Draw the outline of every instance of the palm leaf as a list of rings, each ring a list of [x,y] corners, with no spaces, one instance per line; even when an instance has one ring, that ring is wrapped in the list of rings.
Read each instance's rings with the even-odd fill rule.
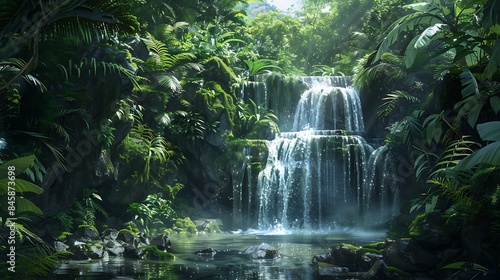
[[[437,23],[430,26],[425,29],[420,35],[415,37],[407,47],[405,53],[406,63],[406,67],[409,68],[413,65],[418,54],[420,50],[426,47],[434,40],[444,37],[443,30],[447,25],[442,23]],[[427,60],[428,58],[428,52],[427,54]]]
[[[479,87],[477,82],[475,78],[469,69],[464,69],[460,75],[459,75],[461,82],[462,86],[464,87],[462,90],[462,96],[465,97],[475,94],[479,94]]]
[[[159,74],[155,77],[157,77],[158,84],[162,86],[163,87],[167,88],[174,92],[177,92],[181,90],[181,85],[177,78],[172,74],[170,73],[161,73],[163,74]]]
[[[395,43],[403,32],[410,31],[415,29],[417,25],[424,24],[432,25],[444,22],[439,16],[431,14],[421,12],[417,12],[404,16],[395,22],[389,29],[391,30],[388,34],[382,41],[377,48],[375,56],[372,62],[373,63],[379,60],[382,55],[388,51],[391,45]]]

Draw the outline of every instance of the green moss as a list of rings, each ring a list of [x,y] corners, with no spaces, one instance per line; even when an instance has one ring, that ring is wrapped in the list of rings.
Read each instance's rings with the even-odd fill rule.
[[[412,237],[416,237],[421,235],[420,228],[421,223],[424,221],[427,215],[426,213],[418,215],[410,224],[409,227],[409,235]]]
[[[64,231],[62,232],[54,234],[58,236],[57,239],[63,241],[61,242],[65,242],[68,237],[72,235],[72,233],[70,232]]]
[[[346,243],[342,243],[341,246],[344,247],[348,248],[349,249],[354,250],[356,251],[361,249],[360,247],[350,244]]]
[[[139,229],[135,223],[131,221],[124,224],[128,228],[123,228],[118,231],[121,232],[127,232],[132,234],[133,236],[138,237],[140,233]]]
[[[318,268],[324,268],[333,267],[337,267],[337,265],[329,263],[323,262],[318,262],[317,265]]]
[[[77,227],[79,228],[89,228],[93,230],[98,233],[99,233],[99,232],[95,226],[93,225],[86,224],[82,224]]]
[[[175,219],[174,224],[174,229],[180,231],[180,232],[197,233],[197,228],[195,224],[189,217],[184,217],[186,218],[181,218]]]
[[[145,250],[145,252],[144,257],[150,259],[156,259],[158,258],[162,260],[172,260],[176,258],[176,256],[174,254],[167,252],[159,250],[156,246],[152,245],[148,245],[150,246],[145,246],[139,247]]]
[[[383,241],[379,242],[377,242],[364,245],[361,247],[366,248],[380,249],[384,247],[385,247],[386,243]]]

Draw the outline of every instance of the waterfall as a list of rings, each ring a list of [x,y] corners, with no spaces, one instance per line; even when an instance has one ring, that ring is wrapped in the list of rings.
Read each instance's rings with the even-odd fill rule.
[[[339,225],[353,225],[354,221],[358,220],[363,195],[361,187],[366,167],[367,158],[371,148],[362,137],[355,135],[340,135],[333,131],[309,131],[283,133],[276,139],[268,143],[268,160],[265,169],[259,173],[258,184],[259,213],[258,222],[259,228],[264,229],[278,226],[287,229],[322,229]]]
[[[371,155],[369,159],[368,167],[363,188],[366,193],[366,202],[364,206],[365,220],[369,221],[373,224],[379,223],[383,223],[393,215],[398,213],[399,209],[399,190],[397,187],[398,182],[395,170],[388,152],[388,147],[384,145],[375,150]]]
[[[337,227],[356,226],[365,219],[363,214],[378,211],[391,203],[387,201],[395,196],[385,194],[385,185],[376,187],[368,182],[378,183],[377,176],[378,172],[371,171],[369,180],[367,170],[374,170],[369,164],[379,164],[380,160],[372,157],[373,148],[363,139],[364,123],[358,93],[350,86],[352,79],[348,77],[300,77],[299,79],[306,87],[296,105],[293,120],[293,126],[278,135],[276,139],[267,142],[268,154],[266,166],[258,175],[256,194],[258,211],[258,228],[263,230],[274,228],[310,230],[321,229],[332,229]]]

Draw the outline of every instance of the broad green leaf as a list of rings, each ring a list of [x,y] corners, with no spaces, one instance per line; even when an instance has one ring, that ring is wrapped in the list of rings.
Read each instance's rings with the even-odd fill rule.
[[[461,82],[462,86],[464,87],[462,90],[462,96],[465,97],[475,94],[479,94],[479,91],[478,84],[475,78],[469,69],[464,69],[462,73],[459,75]]]
[[[496,41],[490,56],[489,61],[485,69],[484,74],[486,78],[489,78],[496,73],[497,73],[498,69],[500,66],[500,38],[496,40]]]
[[[29,212],[33,213],[37,215],[43,215],[43,213],[41,209],[37,207],[34,203],[24,197],[18,196],[16,198],[16,214],[25,213],[25,212]]]
[[[421,48],[428,45],[429,43],[438,32],[442,31],[442,29],[448,24],[441,23],[437,23],[425,29],[417,38],[416,42],[414,43],[414,47],[417,48]],[[436,36],[439,37],[441,36]]]
[[[490,122],[484,123],[477,125],[477,129],[481,138],[486,141],[500,141],[500,121],[494,121]]]
[[[500,142],[495,142],[488,145],[478,150],[472,154],[468,156],[459,162],[455,168],[459,170],[471,169],[475,166],[479,164],[487,164],[495,166],[500,166]]]
[[[416,11],[423,12],[427,12],[430,10],[430,6],[431,4],[427,2],[422,2],[418,3],[410,4],[403,6],[406,8],[410,8]]]
[[[15,168],[15,174],[18,175],[25,171],[26,169],[32,165],[35,159],[35,155],[30,155],[32,156],[28,156],[15,159],[11,160],[0,166],[0,178],[8,177],[7,176],[9,166],[14,166]]]
[[[462,269],[463,265],[464,267],[465,262],[454,262],[456,263],[452,263],[447,265],[441,268],[444,269]]]
[[[500,97],[498,96],[494,96],[490,98],[490,104],[496,115],[500,110]]]
[[[30,182],[20,179],[15,179],[17,180],[13,181],[15,184],[14,188],[15,188],[16,193],[32,192],[33,193],[39,194],[43,192],[43,189],[36,185]],[[2,178],[4,179],[0,179],[0,195],[7,194],[8,190],[9,190],[8,186],[8,182],[11,181],[7,178]]]
[[[378,61],[383,54],[388,51],[390,46],[397,41],[400,35],[404,32],[410,30],[414,30],[416,26],[425,23],[429,25],[441,22],[437,17],[424,13],[418,12],[416,13],[410,14],[403,17],[396,21],[390,28],[391,30],[388,34],[382,41],[377,48],[376,54],[373,61],[374,62]]]

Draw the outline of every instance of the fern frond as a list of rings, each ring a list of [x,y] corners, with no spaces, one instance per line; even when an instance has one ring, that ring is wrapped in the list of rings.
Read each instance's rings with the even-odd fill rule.
[[[400,99],[404,99],[412,103],[415,103],[420,101],[418,98],[412,95],[405,91],[401,91],[397,90],[386,95],[382,100],[386,102],[380,106],[380,110],[376,113],[378,117],[383,119],[389,116],[390,114],[396,106]]]

